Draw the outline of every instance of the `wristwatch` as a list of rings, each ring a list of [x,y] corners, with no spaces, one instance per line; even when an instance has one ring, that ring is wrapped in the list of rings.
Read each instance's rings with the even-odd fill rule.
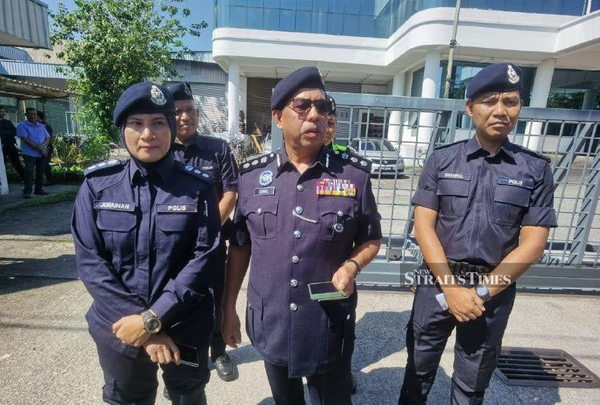
[[[484,285],[479,284],[475,287],[475,291],[478,296],[484,301],[486,302],[490,300],[491,296],[488,288]]]
[[[147,333],[154,334],[158,333],[161,329],[161,321],[151,310],[146,310],[141,313],[143,324],[144,329]]]

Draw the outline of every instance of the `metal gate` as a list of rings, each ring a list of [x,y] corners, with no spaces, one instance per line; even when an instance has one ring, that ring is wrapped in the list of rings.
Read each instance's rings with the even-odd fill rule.
[[[372,174],[373,187],[381,215],[384,237],[381,253],[376,260],[363,271],[359,279],[360,284],[379,286],[404,286],[410,279],[410,274],[423,260],[413,232],[411,198],[416,189],[423,162],[436,146],[446,144],[473,136],[473,124],[464,109],[464,100],[435,99],[343,93],[330,93],[335,99],[339,110],[346,112],[338,118],[339,124],[335,142],[357,146],[357,137],[363,142],[385,138],[393,147],[396,158],[404,161],[404,172],[393,168],[387,175],[382,169]],[[542,152],[551,158],[555,184],[555,207],[560,227],[552,229],[543,257],[518,280],[519,288],[567,289],[600,291],[600,215],[596,214],[600,190],[600,111],[530,108],[524,107],[517,125],[510,137],[511,142]],[[386,159],[394,161],[385,149],[380,141],[372,144],[369,155],[382,168]]]

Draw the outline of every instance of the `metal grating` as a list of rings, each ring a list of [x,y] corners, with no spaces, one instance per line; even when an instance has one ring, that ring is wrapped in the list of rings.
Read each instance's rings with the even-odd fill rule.
[[[557,349],[513,348],[502,348],[496,374],[506,385],[519,386],[562,387],[577,388],[600,388],[600,379],[593,373],[565,351]]]

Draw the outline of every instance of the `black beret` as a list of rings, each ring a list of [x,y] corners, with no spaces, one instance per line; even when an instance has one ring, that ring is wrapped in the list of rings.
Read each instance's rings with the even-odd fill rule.
[[[467,99],[473,100],[477,95],[488,92],[504,92],[517,90],[520,92],[522,89],[522,71],[518,66],[508,63],[498,63],[486,67],[473,77],[468,86],[466,95]]]
[[[187,100],[194,100],[193,95],[190,84],[186,82],[183,82],[176,84],[169,87],[169,91],[170,91],[173,97],[174,101]]]
[[[304,88],[311,89],[320,89],[325,91],[323,79],[317,67],[313,66],[299,68],[291,73],[279,82],[275,87],[271,96],[271,110],[281,110],[285,105],[299,90]]]
[[[329,115],[332,115],[337,116],[336,105],[334,98],[330,96],[327,97],[327,98],[330,105],[330,110]]]
[[[136,113],[164,113],[167,118],[175,112],[174,102],[171,94],[167,88],[152,82],[141,82],[131,86],[123,92],[118,101],[113,113],[113,120],[116,126],[120,127],[127,116]]]

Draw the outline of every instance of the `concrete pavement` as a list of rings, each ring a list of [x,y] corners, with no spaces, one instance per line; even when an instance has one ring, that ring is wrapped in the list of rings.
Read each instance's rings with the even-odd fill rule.
[[[0,388],[0,404],[101,404],[102,377],[93,342],[88,334],[84,315],[92,301],[82,283],[76,279],[72,241],[68,231],[72,202],[9,210],[0,215]],[[354,373],[358,381],[358,392],[353,398],[354,404],[396,404],[406,362],[405,329],[410,313],[412,294],[408,292],[363,291],[359,292],[356,351],[353,361]],[[565,349],[596,374],[600,375],[600,297],[550,294],[519,293],[504,340],[505,346]],[[239,368],[239,379],[228,383],[222,382],[214,373],[207,389],[209,404],[273,404],[261,360],[245,336],[241,347],[229,352]],[[587,404],[600,403],[600,389],[509,387],[494,376],[486,396],[486,404]],[[444,355],[430,398],[430,404],[448,404],[453,355],[451,338]],[[244,316],[245,288],[241,294],[237,312]],[[160,395],[156,404],[169,404]]]

